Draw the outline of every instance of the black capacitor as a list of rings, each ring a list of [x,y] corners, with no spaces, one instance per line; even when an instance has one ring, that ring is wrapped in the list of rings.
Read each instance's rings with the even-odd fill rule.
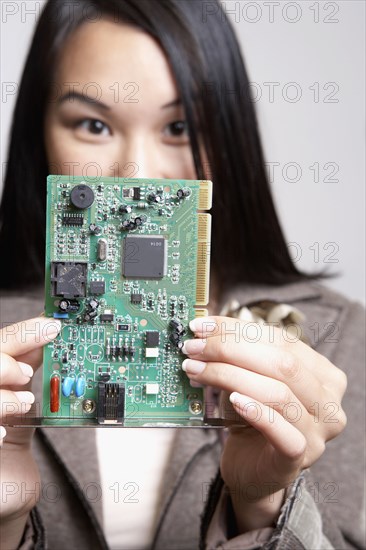
[[[159,195],[154,192],[152,192],[148,194],[147,199],[149,202],[160,203],[162,199],[160,195]]]
[[[177,195],[178,199],[182,199],[188,197],[190,195],[190,191],[187,189],[180,189],[177,191]]]
[[[94,192],[88,185],[80,184],[73,187],[70,194],[70,199],[71,203],[75,208],[80,209],[87,209],[93,204],[94,200]]]
[[[122,205],[121,205],[118,210],[120,214],[127,214],[131,213],[132,209],[133,208],[129,205],[124,205],[126,204]]]
[[[62,299],[59,303],[58,307],[60,311],[65,312],[76,312],[79,310],[80,306],[79,302],[77,300],[73,300]]]
[[[98,313],[97,310],[89,310],[91,311],[86,312],[84,316],[84,321],[90,321],[96,317],[97,317]]]
[[[175,331],[173,332],[175,332],[181,335],[185,334],[185,329],[182,323],[178,320],[174,318],[172,319],[171,319],[169,323],[169,327]]]
[[[89,225],[89,230],[91,234],[100,235],[102,231],[101,227],[93,223]]]
[[[127,356],[129,352],[129,348],[125,343],[125,346],[124,344],[122,348],[123,352],[123,355],[126,356]]]
[[[99,302],[97,300],[93,299],[91,299],[87,305],[88,305],[88,309],[89,308],[92,310],[96,310],[98,308],[99,304]]]
[[[142,225],[143,222],[141,217],[136,217],[134,220],[135,227],[136,225],[137,227]]]

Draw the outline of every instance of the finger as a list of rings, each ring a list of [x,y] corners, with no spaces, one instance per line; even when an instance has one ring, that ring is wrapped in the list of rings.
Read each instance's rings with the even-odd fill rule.
[[[307,442],[303,434],[287,421],[276,411],[271,411],[269,407],[245,395],[234,392],[230,396],[230,400],[238,414],[243,418],[254,428],[261,433],[277,452],[279,456],[277,460],[274,460],[276,468],[284,475],[290,475],[290,471],[295,471],[300,470],[305,456]]]
[[[259,343],[238,342],[235,337],[231,336],[222,341],[219,335],[206,339],[195,339],[185,341],[182,351],[192,358],[200,361],[230,364],[259,374],[286,384],[308,410],[314,405],[314,395],[320,403],[324,396],[324,389],[318,378],[304,366],[302,361],[298,357],[287,350]]]
[[[270,406],[281,414],[284,415],[289,422],[296,422],[299,429],[306,430],[310,416],[304,405],[300,402],[287,385],[277,381],[253,372],[241,369],[234,365],[215,362],[207,363],[200,362],[186,358],[182,365],[183,370],[196,381],[205,385],[220,387],[226,391],[243,393],[260,402]],[[191,374],[194,370],[196,374]]]
[[[60,321],[55,319],[39,317],[11,325],[10,325],[1,330],[1,342],[2,352],[14,357],[22,355],[42,347],[48,342],[54,339],[60,331],[61,327]]]
[[[0,419],[6,419],[7,417],[16,415],[23,414],[29,411],[31,407],[35,400],[34,394],[28,391],[20,391],[0,390]]]
[[[0,426],[0,448],[3,444],[3,441],[5,437],[7,432],[6,433],[6,429],[2,426]]]
[[[315,375],[319,374],[319,371],[326,373],[326,363],[325,359],[309,346],[300,340],[302,336],[302,329],[298,325],[298,331],[295,335],[289,331],[286,326],[278,326],[274,323],[266,323],[262,324],[252,321],[247,321],[229,317],[217,316],[212,316],[208,317],[196,318],[189,322],[190,329],[195,333],[196,337],[204,339],[215,337],[221,337],[221,341],[227,338],[234,338],[238,342],[259,343],[285,348],[289,348],[293,354],[297,354],[302,357],[309,370],[312,370]],[[319,355],[318,361],[314,360],[314,354]],[[319,361],[320,357],[324,361]]]
[[[9,385],[23,385],[29,382],[33,375],[33,371],[32,367],[28,364],[21,362],[16,361],[15,359],[6,354],[0,353],[0,386]]]

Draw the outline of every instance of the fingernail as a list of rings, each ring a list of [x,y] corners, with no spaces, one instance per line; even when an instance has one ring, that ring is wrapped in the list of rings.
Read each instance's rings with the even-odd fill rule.
[[[189,359],[185,359],[182,364],[182,369],[188,374],[200,374],[205,368],[207,363],[203,362]]]
[[[229,397],[230,402],[239,407],[244,407],[248,405],[248,404],[252,404],[254,403],[253,399],[252,399],[237,392],[232,392]]]
[[[190,329],[194,332],[198,332],[211,333],[218,329],[218,325],[215,320],[215,319],[208,317],[203,317],[201,318],[196,318],[190,321],[189,324]]]
[[[32,377],[33,375],[33,370],[31,366],[27,364],[22,362],[18,362],[18,364],[24,376],[28,377]]]
[[[46,322],[45,323],[45,319],[43,319],[43,323],[44,325],[42,331],[42,335],[46,338],[44,339],[50,340],[54,339],[58,334],[60,331],[62,326],[61,321],[54,319],[48,318]]]
[[[206,342],[200,339],[193,339],[189,340],[186,340],[181,351],[186,355],[191,354],[198,354],[202,352],[206,345]]]
[[[33,404],[35,400],[35,397],[33,393],[26,391],[16,391],[15,394],[17,398],[21,403],[28,404]]]
[[[7,432],[6,433],[6,429],[2,426],[0,426],[0,440],[1,440],[5,437]]]

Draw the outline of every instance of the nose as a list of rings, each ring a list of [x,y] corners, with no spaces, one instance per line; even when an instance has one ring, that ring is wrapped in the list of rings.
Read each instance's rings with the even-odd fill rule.
[[[126,178],[145,178],[156,179],[164,177],[164,171],[158,149],[153,142],[142,136],[133,136],[126,139],[121,147],[118,162],[118,176]]]

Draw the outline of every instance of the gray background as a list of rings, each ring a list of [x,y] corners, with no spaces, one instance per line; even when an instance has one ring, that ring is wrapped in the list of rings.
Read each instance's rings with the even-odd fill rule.
[[[365,4],[363,0],[329,1],[247,1],[227,0],[222,3],[238,35],[252,86],[273,192],[291,252],[299,267],[310,272],[324,268],[341,275],[325,283],[353,299],[365,302],[365,151],[364,132],[365,110]],[[8,136],[17,85],[35,23],[44,1],[1,1],[1,167],[4,174]],[[207,0],[202,16],[209,18],[214,5]]]

